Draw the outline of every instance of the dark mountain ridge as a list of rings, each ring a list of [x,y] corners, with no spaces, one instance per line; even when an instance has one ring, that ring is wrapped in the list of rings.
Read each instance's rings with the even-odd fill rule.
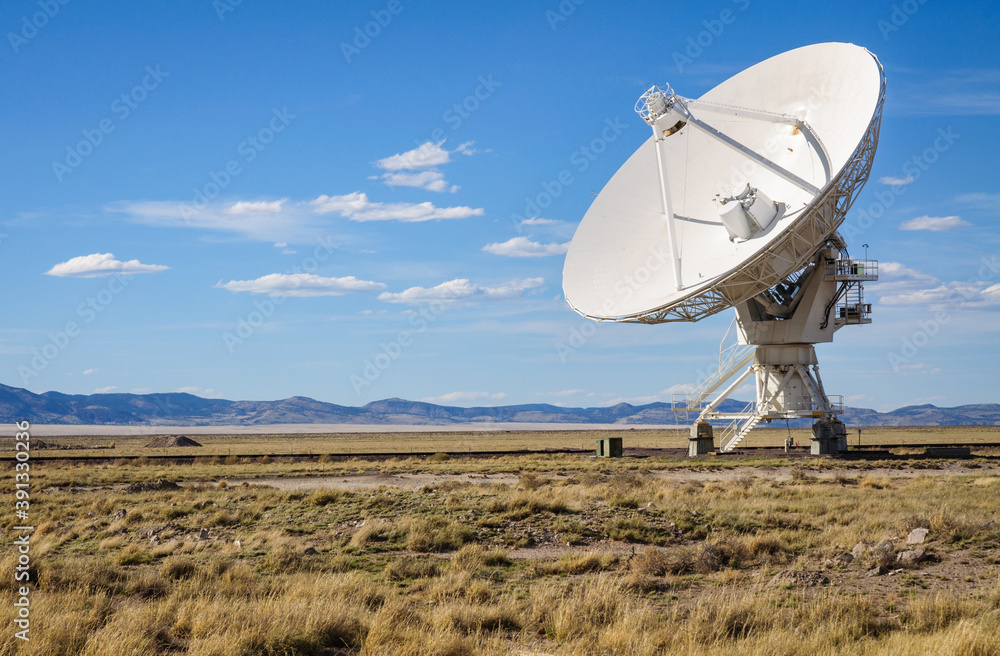
[[[545,404],[466,407],[450,406],[393,398],[375,401],[359,407],[337,405],[299,396],[273,401],[236,401],[204,398],[185,393],[130,394],[126,393],[74,395],[51,392],[36,394],[24,389],[0,385],[0,421],[10,423],[27,420],[33,423],[155,426],[160,425],[256,425],[304,423],[339,424],[448,425],[475,422],[609,424],[641,425],[689,423],[693,418],[675,417],[669,403],[653,403],[637,406],[621,403],[608,407],[571,408]],[[1000,425],[1000,404],[975,404],[944,408],[928,404],[904,407],[885,413],[863,408],[846,408],[842,419],[851,426],[919,426]],[[739,411],[745,406],[744,402],[729,400],[720,407],[724,411]],[[809,420],[796,420],[792,425],[807,425]]]

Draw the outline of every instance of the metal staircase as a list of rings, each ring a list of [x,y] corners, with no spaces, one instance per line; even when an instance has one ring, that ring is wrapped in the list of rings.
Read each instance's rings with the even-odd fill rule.
[[[756,413],[754,407],[756,402],[751,402],[743,409],[723,431],[720,437],[720,452],[729,452],[735,449],[757,425],[763,419],[760,415]]]
[[[688,413],[701,413],[704,409],[705,401],[725,383],[740,371],[745,369],[752,363],[756,349],[753,345],[740,344],[737,339],[736,328],[736,319],[734,318],[720,344],[719,355],[719,365],[716,369],[697,385],[693,392],[686,394],[672,394],[672,409],[675,414],[685,414],[685,420],[689,420]]]

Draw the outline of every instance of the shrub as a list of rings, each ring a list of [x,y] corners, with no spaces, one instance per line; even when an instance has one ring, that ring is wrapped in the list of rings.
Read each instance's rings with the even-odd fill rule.
[[[118,564],[123,566],[143,564],[151,562],[152,558],[151,554],[137,544],[133,544],[124,548],[119,554],[116,560]]]
[[[402,534],[402,530],[391,522],[380,519],[376,519],[368,521],[355,532],[351,538],[350,545],[356,547],[362,547],[373,541],[378,542],[382,542],[394,539],[398,537]]]
[[[442,551],[455,550],[474,539],[475,531],[466,525],[444,520],[413,519],[406,523],[406,545],[409,550],[421,552]]]
[[[347,494],[344,491],[327,488],[319,488],[309,497],[309,501],[312,505],[321,507],[340,500]]]
[[[193,560],[185,558],[169,558],[162,565],[160,571],[163,577],[172,580],[176,580],[192,578],[198,574],[199,570],[198,566]]]

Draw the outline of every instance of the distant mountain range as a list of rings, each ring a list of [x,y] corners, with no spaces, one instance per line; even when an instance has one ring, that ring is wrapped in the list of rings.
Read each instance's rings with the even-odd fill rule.
[[[610,407],[568,408],[545,404],[531,404],[466,408],[411,401],[395,398],[372,402],[360,407],[342,406],[299,396],[275,401],[236,401],[204,398],[185,393],[68,395],[56,392],[36,394],[24,389],[0,385],[0,421],[7,423],[23,420],[41,424],[114,425],[154,426],[159,425],[195,426],[293,424],[300,423],[333,424],[447,425],[478,422],[604,424],[644,425],[688,423],[683,417],[678,421],[668,403],[654,403],[636,406],[622,402]],[[885,413],[863,408],[847,408],[842,419],[851,426],[899,426],[1000,425],[1000,404],[974,404],[945,409],[930,405],[909,406]],[[720,407],[725,411],[739,411],[745,406],[744,402],[729,400]],[[806,425],[808,420],[798,420],[794,425]]]

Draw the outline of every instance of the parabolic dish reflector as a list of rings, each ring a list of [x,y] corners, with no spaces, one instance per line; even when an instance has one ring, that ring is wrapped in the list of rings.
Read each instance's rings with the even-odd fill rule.
[[[827,43],[803,47],[772,57],[728,79],[695,101],[678,96],[662,138],[650,138],[628,159],[599,194],[580,223],[567,254],[564,269],[564,291],[569,304],[582,315],[598,320],[647,322],[696,321],[755,296],[807,264],[817,249],[837,230],[854,197],[867,178],[878,135],[885,83],[881,65],[871,52],[852,44]],[[665,205],[671,208],[676,243],[671,243]],[[758,197],[739,201],[749,184]],[[759,224],[753,220],[765,203],[769,210]],[[745,212],[721,201],[744,202]],[[646,93],[644,109],[655,106]]]

